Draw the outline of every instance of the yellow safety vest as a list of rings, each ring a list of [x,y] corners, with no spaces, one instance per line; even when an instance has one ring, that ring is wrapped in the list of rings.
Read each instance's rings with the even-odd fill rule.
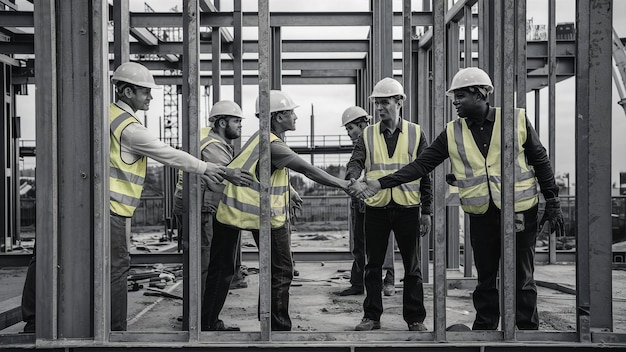
[[[209,138],[208,135],[212,129],[209,127],[204,127],[200,129],[200,134],[201,139],[200,144],[201,144],[200,149],[201,153],[210,143],[217,142],[222,142],[214,138]],[[183,191],[183,171],[179,169],[177,174],[177,178],[176,189],[179,193]],[[182,193],[180,193],[180,197],[182,197]]]
[[[217,212],[216,217],[219,222],[238,228],[250,230],[260,228],[260,184],[256,174],[257,167],[259,160],[259,135],[257,131],[248,141],[241,151],[231,162],[227,167],[232,168],[239,168],[249,171],[255,179],[249,187],[239,187],[227,181]],[[289,180],[286,168],[274,170],[270,177],[270,204],[271,228],[279,228],[285,225],[287,218],[287,208],[289,204]],[[270,132],[270,143],[280,139]]]
[[[502,176],[501,167],[501,108],[496,108],[493,130],[489,148],[486,159],[482,155],[464,118],[460,118],[448,123],[446,128],[448,143],[448,149],[453,173],[456,179],[450,183],[458,187],[461,206],[464,211],[471,214],[483,214],[487,211],[491,198],[497,207],[501,209],[501,180]],[[515,212],[521,212],[529,209],[538,203],[538,192],[534,172],[529,166],[525,157],[523,145],[527,137],[525,109],[516,109],[517,123],[517,133],[514,144],[515,162]]]
[[[363,132],[363,136],[366,148],[365,173],[367,179],[377,179],[395,172],[417,158],[417,152],[420,140],[421,134],[420,126],[402,119],[402,130],[399,135],[395,151],[391,158],[389,157],[386,142],[380,131],[380,122],[365,128]],[[420,179],[419,179],[388,189],[383,189],[375,195],[365,200],[366,205],[374,207],[383,207],[389,204],[392,200],[397,204],[403,206],[412,206],[420,204]]]
[[[110,212],[125,217],[132,217],[136,209],[139,205],[147,168],[147,156],[142,156],[130,165],[123,161],[121,155],[121,135],[124,129],[129,125],[133,123],[140,123],[133,115],[123,110],[113,103],[110,107],[110,182]]]

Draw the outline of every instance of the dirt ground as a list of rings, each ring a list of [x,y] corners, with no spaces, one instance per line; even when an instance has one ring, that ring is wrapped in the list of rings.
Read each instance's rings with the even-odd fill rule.
[[[336,294],[349,286],[351,261],[338,261],[334,262],[299,262],[295,264],[300,276],[295,277],[291,290],[290,313],[294,331],[340,332],[353,330],[362,317],[362,305],[365,295],[341,297]],[[129,315],[129,330],[142,331],[167,330],[182,330],[182,322],[178,319],[182,313],[182,300],[163,298],[146,297],[139,291],[129,293],[132,310]],[[220,318],[230,325],[237,325],[244,331],[259,331],[260,327],[257,317],[258,279],[258,262],[243,262],[248,269],[247,288],[231,290]],[[558,331],[575,331],[575,295],[540,286],[538,292],[541,330]],[[348,250],[348,231],[295,231],[292,238],[294,252],[301,250]],[[449,288],[446,300],[446,325],[461,324],[471,326],[475,313],[471,299],[472,287]],[[399,256],[396,260],[396,294],[389,297],[383,296],[384,313],[381,319],[382,330],[407,330],[406,324],[402,318],[402,285],[403,269]],[[626,332],[626,271],[613,270],[614,332]],[[575,288],[575,264],[542,265],[538,263],[535,276],[537,280],[558,284],[566,288]],[[425,322],[429,329],[433,329],[433,293],[431,268],[430,283],[425,284],[425,303],[427,310],[427,318]],[[165,288],[178,295],[182,295],[182,285],[178,281]],[[251,235],[243,233],[243,248],[254,247]],[[448,270],[448,279],[462,278],[463,274],[458,270]]]
[[[362,305],[365,295],[341,297],[336,293],[348,287],[351,261],[331,262],[297,262],[296,267],[300,275],[294,278],[291,290],[290,312],[294,331],[339,332],[352,330],[362,317]],[[143,295],[148,290],[144,288],[129,294],[129,331],[182,331],[182,299]],[[247,269],[247,288],[231,290],[220,318],[230,325],[237,325],[244,331],[260,331],[260,325],[257,319],[258,279],[258,262],[243,262]],[[575,317],[575,296],[551,288],[539,287],[540,330],[574,331],[576,326]],[[348,250],[348,231],[302,231],[294,231],[292,239],[294,251],[305,250]],[[446,300],[446,325],[459,324],[471,325],[475,314],[471,299],[472,287],[449,288]],[[383,297],[384,311],[381,321],[382,330],[407,330],[406,325],[402,318],[402,282],[403,272],[401,261],[396,257],[396,295]],[[613,311],[615,332],[626,333],[626,271],[613,270]],[[543,265],[537,264],[535,279],[559,284],[567,288],[575,288],[575,264]],[[26,268],[0,268],[0,299],[5,300],[20,295]],[[425,284],[425,303],[427,310],[426,326],[433,329],[433,306],[432,271],[429,284]],[[182,282],[179,277],[176,281],[167,281],[163,290],[182,297]],[[254,246],[250,233],[243,233],[244,250]],[[449,269],[447,273],[449,279],[462,278],[462,271]],[[6,329],[0,333],[20,332],[24,324],[20,323]]]

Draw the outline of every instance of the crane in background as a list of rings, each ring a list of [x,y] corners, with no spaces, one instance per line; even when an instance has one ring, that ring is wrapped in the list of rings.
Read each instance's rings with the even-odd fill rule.
[[[620,38],[613,27],[613,57],[615,64],[612,71],[614,80],[620,97],[618,104],[622,106],[626,114],[626,92],[625,94],[626,86],[626,50]],[[619,79],[621,75],[621,80]]]

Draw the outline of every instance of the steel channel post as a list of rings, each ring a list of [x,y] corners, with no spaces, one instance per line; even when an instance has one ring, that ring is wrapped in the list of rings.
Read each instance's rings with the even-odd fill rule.
[[[271,326],[270,322],[271,312],[271,251],[270,238],[271,234],[270,217],[270,199],[269,195],[270,173],[270,165],[271,161],[269,140],[270,128],[270,95],[271,64],[270,47],[271,43],[270,30],[270,23],[269,0],[259,0],[258,6],[259,56],[259,122],[260,126],[259,141],[259,152],[260,156],[259,165],[260,193],[260,239],[259,243],[260,269],[259,285],[260,297],[259,309],[261,329],[261,341],[271,341]]]
[[[446,185],[443,165],[439,165],[434,171],[434,259],[433,263],[434,275],[433,291],[434,303],[434,332],[436,341],[446,341],[446,264],[445,260],[446,252],[446,216],[445,193]],[[433,39],[432,43],[433,63],[433,98],[434,116],[433,131],[437,133],[443,130],[445,123],[445,83],[446,43],[445,6],[446,0],[433,0]]]
[[[200,157],[199,142],[199,103],[200,85],[199,58],[200,54],[199,37],[199,24],[198,20],[200,11],[198,0],[183,0],[183,80],[182,91],[183,95],[182,112],[182,139],[183,149],[193,156]],[[200,221],[200,178],[197,174],[184,173],[183,184],[183,205],[188,211],[184,219],[184,228],[188,236],[187,260],[183,259],[183,266],[187,265],[187,277],[182,278],[187,282],[185,286],[188,294],[184,296],[184,304],[183,313],[188,318],[183,322],[188,322],[189,341],[198,341],[200,337],[200,294],[201,288],[200,283]]]
[[[516,71],[515,34],[515,0],[503,0],[501,4],[502,8],[502,15],[500,23],[501,33],[501,60],[497,60],[500,66],[499,72],[501,73],[500,86],[495,85],[499,89],[501,96],[501,160],[502,182],[501,223],[501,269],[500,274],[501,302],[501,323],[504,341],[515,341],[515,316],[516,312],[515,305],[516,270],[515,212],[515,175],[516,169],[515,152],[518,141],[517,132],[517,116],[515,112],[515,75]]]

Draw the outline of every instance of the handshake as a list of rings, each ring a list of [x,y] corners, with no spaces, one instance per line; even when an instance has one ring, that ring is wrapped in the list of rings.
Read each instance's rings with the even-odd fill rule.
[[[381,187],[378,180],[371,180],[357,181],[356,179],[352,179],[348,181],[347,187],[343,190],[351,196],[355,197],[362,200],[369,198],[373,196],[380,191]]]

